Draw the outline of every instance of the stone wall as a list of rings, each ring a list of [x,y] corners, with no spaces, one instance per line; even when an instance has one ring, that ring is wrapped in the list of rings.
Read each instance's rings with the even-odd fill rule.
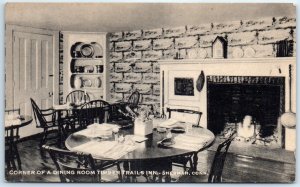
[[[246,20],[218,23],[214,23],[198,25],[191,25],[172,28],[162,28],[147,30],[140,30],[110,33],[110,40],[110,90],[111,98],[117,100],[121,99],[126,100],[133,90],[137,90],[142,94],[141,103],[154,102],[159,102],[160,84],[159,65],[157,61],[163,59],[174,59],[176,55],[182,59],[191,58],[212,58],[212,44],[217,36],[222,36],[227,40],[228,46],[227,58],[244,58],[277,57],[278,42],[284,40],[289,41],[288,56],[296,56],[296,18],[278,17],[273,17],[256,20]]]

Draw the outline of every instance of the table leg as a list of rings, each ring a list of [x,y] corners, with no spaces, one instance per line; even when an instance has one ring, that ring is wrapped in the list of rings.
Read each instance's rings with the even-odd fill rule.
[[[197,171],[198,160],[198,156],[197,153],[198,152],[194,153],[193,158],[193,170],[191,171],[195,171],[193,172]]]

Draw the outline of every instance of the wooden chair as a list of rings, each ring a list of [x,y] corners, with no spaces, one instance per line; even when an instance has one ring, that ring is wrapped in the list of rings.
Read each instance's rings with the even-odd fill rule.
[[[93,100],[81,106],[80,110],[79,111],[79,121],[80,129],[86,128],[89,125],[95,123],[102,123],[107,122],[108,114],[108,113],[110,106],[106,101],[100,100]]]
[[[65,133],[64,129],[64,125],[68,123],[68,121],[63,119],[58,120],[57,117],[55,110],[51,109],[45,109],[41,110],[33,99],[31,97],[31,102],[34,115],[34,118],[36,122],[36,127],[38,128],[42,128],[43,130],[43,136],[40,141],[39,145],[42,157],[44,157],[43,150],[41,149],[44,144],[50,139],[54,139],[58,140],[57,144],[62,146],[63,142]],[[54,132],[58,135],[54,137],[49,137],[49,133],[50,134]]]
[[[7,171],[12,170],[22,170],[21,161],[19,153],[17,146],[20,137],[19,134],[19,127],[21,126],[12,126],[8,127],[5,127],[5,159],[6,167]],[[20,109],[13,109],[11,110],[5,110],[5,114],[7,115],[14,114],[20,115]]]
[[[222,182],[222,174],[227,153],[231,143],[234,139],[235,137],[235,133],[232,133],[225,141],[219,144],[214,157],[210,170],[209,175],[193,176],[186,175],[181,177],[178,182],[191,183],[202,183],[206,182],[211,183],[218,183]]]
[[[193,127],[200,127],[200,121],[202,114],[202,112],[192,110],[184,109],[174,109],[168,108],[166,109],[169,114],[169,118],[171,118],[172,114],[172,112],[175,112],[188,114],[197,115],[197,120],[195,124],[193,124]]]
[[[80,102],[82,103],[86,103],[90,101],[90,99],[89,95],[85,92],[81,90],[77,90],[70,92],[66,97],[66,103],[73,103],[75,104]]]
[[[91,154],[87,154],[78,152],[74,152],[57,148],[51,147],[43,144],[43,149],[48,152],[55,165],[57,170],[59,171],[59,175],[61,182],[102,182],[101,175],[101,171],[112,167],[116,165],[119,172],[119,176],[118,180],[122,181],[122,177],[120,167],[118,162],[114,162],[113,164],[108,164],[104,165],[102,164],[98,164],[93,158]]]
[[[172,158],[173,164],[174,166],[183,167],[184,172],[189,170],[190,173],[193,168],[193,161],[192,157],[195,156],[193,155],[198,153],[192,153],[190,154],[189,154]],[[169,120],[172,116],[172,112],[175,112],[188,114],[197,115],[197,120],[195,124],[193,124],[193,127],[200,127],[200,121],[202,114],[202,112],[192,110],[182,109],[174,109],[168,108],[166,109],[169,114]],[[190,167],[187,167],[187,165],[189,162]]]
[[[117,124],[123,127],[128,126],[132,126],[133,124],[132,112],[136,110],[138,106],[140,98],[140,94],[138,91],[134,91],[130,96],[127,102],[121,102],[114,104],[111,105],[109,116],[109,121],[113,123]]]
[[[76,106],[80,104],[80,105],[84,105],[86,103],[90,101],[90,96],[85,91],[79,90],[74,90],[67,95],[66,99],[66,103],[70,103],[72,105]],[[80,125],[79,124],[79,112],[76,110],[68,110],[64,115],[66,119],[67,119],[70,121],[69,125],[65,126],[67,127],[65,128],[67,133],[74,133],[72,132],[76,131],[76,126]]]

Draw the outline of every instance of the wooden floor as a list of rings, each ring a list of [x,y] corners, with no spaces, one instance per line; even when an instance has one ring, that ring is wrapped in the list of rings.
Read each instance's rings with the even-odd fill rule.
[[[292,183],[295,179],[295,163],[285,162],[266,159],[249,157],[239,154],[237,155],[231,152],[229,152],[227,156],[224,168],[223,175],[223,181],[231,183],[239,182],[246,183]],[[43,160],[40,156],[38,148],[38,140],[27,140],[18,144],[19,151],[21,156],[23,171],[36,171],[56,170],[50,158]],[[58,175],[52,174],[47,174],[28,174],[20,176],[16,176],[8,179],[8,181],[15,182],[19,181],[28,182],[59,182],[59,178]],[[209,170],[213,157],[215,152],[212,150],[199,153],[198,170],[204,172]],[[175,182],[179,176],[172,176]],[[182,168],[174,168],[174,170],[178,170]],[[142,178],[139,182],[143,182]],[[183,181],[186,182],[192,182],[190,181]]]

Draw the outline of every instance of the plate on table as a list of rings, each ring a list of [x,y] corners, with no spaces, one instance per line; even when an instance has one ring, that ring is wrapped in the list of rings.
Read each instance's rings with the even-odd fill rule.
[[[162,127],[157,127],[156,131],[157,129],[157,132],[162,133],[164,133],[168,130],[166,128]]]
[[[158,142],[158,145],[165,147],[169,147],[173,145],[175,142],[170,138],[166,138],[162,140],[163,141]]]
[[[171,130],[172,133],[184,133],[185,132],[185,128],[180,126],[175,126],[177,127],[172,127]]]

